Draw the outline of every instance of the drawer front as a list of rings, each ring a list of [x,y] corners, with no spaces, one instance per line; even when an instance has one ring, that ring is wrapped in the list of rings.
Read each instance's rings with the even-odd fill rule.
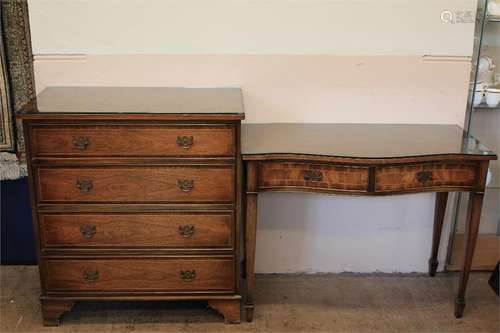
[[[476,186],[477,182],[477,168],[476,164],[468,163],[422,163],[418,164],[397,166],[389,166],[377,167],[375,178],[375,192],[386,192],[412,190],[416,190],[437,187],[459,187],[470,188]]]
[[[48,291],[107,291],[111,292],[128,291],[179,291],[234,291],[235,287],[234,270],[234,261],[232,257],[179,257],[177,258],[132,258],[110,259],[47,259],[43,261],[46,272],[46,283]]]
[[[281,188],[302,188],[300,189],[308,188],[345,191],[367,191],[368,187],[368,167],[349,167],[302,163],[273,163],[262,163],[259,168],[259,187],[264,189]]]
[[[117,156],[233,156],[235,152],[235,129],[232,125],[204,126],[181,126],[177,125],[167,126],[114,125],[104,126],[67,126],[62,127],[52,126],[33,127],[31,145],[32,156],[56,156],[60,155],[81,156],[106,156],[110,157]]]
[[[96,214],[92,213],[58,214],[40,214],[40,235],[42,248],[67,247],[78,248],[105,247],[144,247],[201,248],[205,247],[233,248],[233,216],[232,212],[222,213],[183,213],[173,212],[171,213],[137,214]]]
[[[161,203],[165,202],[186,203],[231,203],[234,199],[234,167],[229,166],[186,166],[130,167],[67,167],[45,166],[37,168],[38,188],[38,200],[42,203],[58,202],[63,203],[75,202],[90,203]]]

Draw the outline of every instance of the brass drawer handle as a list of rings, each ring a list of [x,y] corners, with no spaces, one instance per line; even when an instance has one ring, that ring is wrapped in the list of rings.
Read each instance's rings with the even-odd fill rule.
[[[90,180],[77,180],[76,182],[76,186],[81,193],[85,193],[90,192],[90,191],[93,187],[93,182]]]
[[[194,181],[193,180],[185,179],[178,179],[177,182],[177,186],[184,192],[189,192],[193,189],[194,185]]]
[[[196,271],[194,270],[185,270],[187,271],[181,270],[180,272],[180,276],[183,281],[188,282],[192,282],[196,277]]]
[[[96,270],[97,271],[84,271],[82,275],[84,282],[88,283],[92,283],[97,281],[100,277],[100,273]]]
[[[177,136],[177,140],[176,141],[178,146],[181,147],[186,150],[190,149],[193,146],[194,140],[193,136]]]
[[[433,176],[432,171],[420,171],[416,173],[416,178],[418,182],[423,183],[434,180],[433,179]]]
[[[86,136],[80,136],[76,137],[73,137],[73,144],[75,147],[76,148],[80,150],[85,150],[90,144],[90,139]]]
[[[321,171],[317,170],[305,170],[303,176],[305,181],[322,181],[323,177],[323,173]]]
[[[193,236],[195,230],[194,229],[194,225],[182,225],[178,227],[178,232],[182,237],[187,238],[189,238]]]
[[[91,239],[96,233],[96,225],[84,224],[80,226],[80,233],[87,239]]]

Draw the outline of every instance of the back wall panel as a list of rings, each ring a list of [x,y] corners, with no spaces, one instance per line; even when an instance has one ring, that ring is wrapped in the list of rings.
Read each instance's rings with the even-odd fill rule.
[[[349,56],[327,55],[100,55],[75,57],[67,56],[37,56],[35,63],[36,88],[38,92],[47,86],[79,85],[90,86],[182,86],[197,87],[230,86],[241,87],[243,91],[247,122],[329,122],[352,123],[407,123],[464,124],[467,83],[471,63],[463,61],[435,61],[416,56]]]
[[[95,54],[334,54],[447,55],[470,55],[472,46],[476,0],[231,0],[29,0],[30,18],[33,40],[33,49],[36,54],[74,53]],[[446,23],[441,19],[443,11],[451,14],[452,22]],[[469,20],[458,21],[459,16],[471,16]]]

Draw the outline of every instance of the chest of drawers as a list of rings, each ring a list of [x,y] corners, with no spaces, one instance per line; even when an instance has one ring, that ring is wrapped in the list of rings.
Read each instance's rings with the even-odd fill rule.
[[[239,143],[240,121],[243,117],[241,95],[239,89],[125,88],[48,88],[22,114],[28,154],[34,225],[37,232],[41,286],[42,315],[46,325],[58,325],[61,314],[71,309],[74,302],[84,300],[204,300],[232,323],[240,321],[239,245],[240,225],[241,168]]]

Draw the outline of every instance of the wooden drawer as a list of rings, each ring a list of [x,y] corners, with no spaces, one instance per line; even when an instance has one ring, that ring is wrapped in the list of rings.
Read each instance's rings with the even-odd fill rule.
[[[82,213],[40,214],[39,220],[40,224],[40,235],[42,248],[58,248],[65,247],[88,248],[97,247],[101,248],[128,247],[199,248],[233,248],[233,212],[224,213],[170,212],[167,213],[135,214],[125,213],[121,214],[113,213],[102,214],[90,213]]]
[[[140,258],[88,259],[44,259],[43,264],[46,271],[46,286],[48,291],[101,291],[105,292],[134,291],[165,291],[180,292],[185,291],[189,292],[196,291],[235,291],[235,270],[233,257],[226,256],[224,257],[174,257],[152,258],[148,257]]]
[[[448,186],[470,188],[476,186],[477,182],[477,165],[473,163],[459,162],[454,163],[423,163],[408,165],[387,166],[377,167],[375,177],[375,192],[388,192],[425,189],[436,187],[444,187]]]
[[[259,172],[259,187],[264,189],[281,188],[286,188],[291,189],[296,188],[305,189],[309,188],[329,190],[348,191],[367,191],[368,187],[368,167],[363,167],[335,166],[329,165],[302,163],[279,162],[260,163]]]
[[[234,167],[229,166],[160,166],[130,167],[77,167],[41,166],[37,168],[37,195],[39,202],[44,203],[56,202],[65,203],[75,202],[88,203],[162,203],[166,202],[183,203],[230,203],[234,201]]]
[[[32,157],[47,156],[104,156],[108,157],[129,156],[233,156],[235,152],[235,128],[230,125],[205,125],[201,126],[191,125],[149,125],[145,126],[137,125],[102,125],[86,126],[67,125],[63,126],[36,126],[32,128],[31,149]]]

